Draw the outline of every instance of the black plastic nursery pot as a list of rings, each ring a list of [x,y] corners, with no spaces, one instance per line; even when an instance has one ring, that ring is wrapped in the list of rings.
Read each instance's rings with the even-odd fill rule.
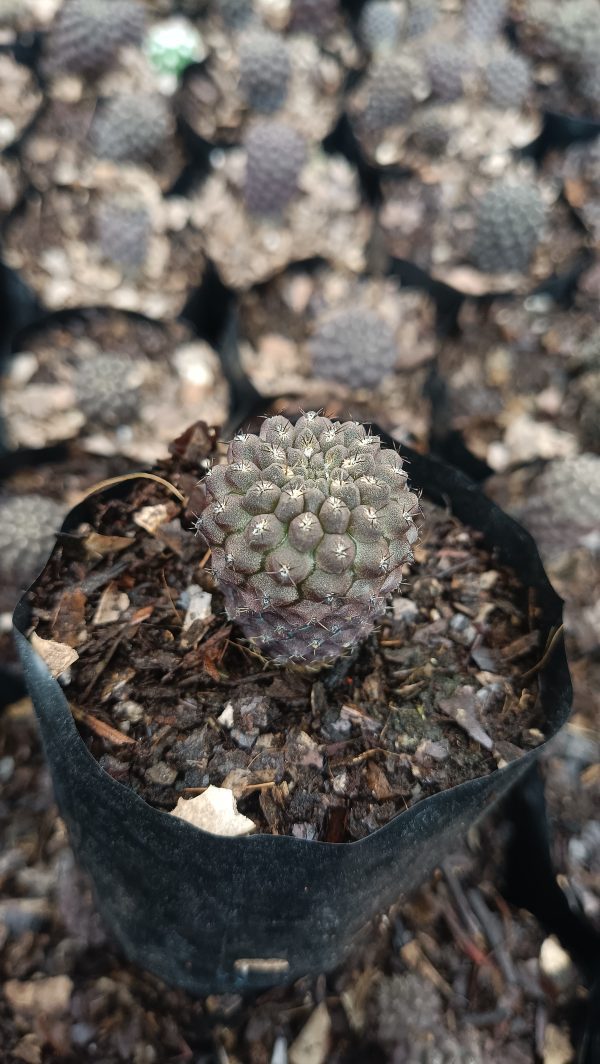
[[[59,809],[67,825],[77,859],[91,877],[102,916],[129,960],[193,994],[252,991],[335,968],[350,953],[357,935],[371,918],[421,884],[467,832],[522,776],[543,751],[545,743],[497,770],[421,801],[360,841],[337,844],[263,834],[229,838],[209,834],[144,802],[136,793],[109,776],[90,754],[77,730],[65,694],[28,641],[29,607],[24,596],[14,613],[15,636],[53,779]],[[537,608],[536,624],[547,649],[539,668],[539,705],[546,742],[566,722],[570,711],[571,685],[561,633],[562,602],[549,584],[532,537],[488,499],[473,481],[440,462],[402,447],[413,488],[449,507],[459,520],[482,532],[487,547],[516,572]],[[62,528],[67,532],[89,516],[85,502],[70,512]],[[387,435],[379,433],[386,445],[398,445]]]

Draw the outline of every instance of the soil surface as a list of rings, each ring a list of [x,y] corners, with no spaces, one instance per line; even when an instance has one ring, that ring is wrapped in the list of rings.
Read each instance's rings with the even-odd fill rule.
[[[32,595],[37,636],[76,648],[79,657],[70,670],[66,692],[86,742],[103,767],[151,803],[170,810],[180,796],[191,797],[211,784],[231,789],[258,830],[334,842],[361,838],[419,799],[494,770],[543,740],[543,724],[536,705],[535,665],[543,653],[535,620],[535,605],[511,572],[498,566],[477,535],[442,510],[423,501],[422,532],[402,590],[376,634],[354,656],[318,673],[274,668],[227,621],[222,601],[209,576],[209,561],[179,504],[172,501],[162,485],[142,481],[125,501],[94,501],[90,524],[61,545]],[[197,477],[199,427],[182,438],[189,442],[158,473],[188,494]]]

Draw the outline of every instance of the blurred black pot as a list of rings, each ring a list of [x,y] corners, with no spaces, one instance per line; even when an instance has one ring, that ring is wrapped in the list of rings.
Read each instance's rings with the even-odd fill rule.
[[[365,839],[347,844],[331,844],[270,835],[228,838],[211,835],[151,806],[102,770],[80,738],[63,691],[26,639],[30,612],[25,595],[14,613],[15,637],[38,720],[60,811],[68,826],[75,854],[93,880],[99,909],[129,960],[194,994],[249,991],[332,969],[348,955],[358,932],[375,915],[422,883],[464,836],[468,829],[498,801],[539,757],[545,744],[497,771],[423,800]],[[561,623],[562,602],[550,586],[531,536],[484,496],[477,484],[451,468],[402,446],[414,488],[450,507],[457,517],[483,533],[488,547],[516,571],[538,608],[537,622],[545,642]],[[570,710],[571,688],[563,641],[558,635],[539,672],[539,700],[544,732],[549,740],[565,722]],[[84,503],[71,512],[63,527],[66,532],[89,516]],[[388,446],[396,442],[380,433]]]

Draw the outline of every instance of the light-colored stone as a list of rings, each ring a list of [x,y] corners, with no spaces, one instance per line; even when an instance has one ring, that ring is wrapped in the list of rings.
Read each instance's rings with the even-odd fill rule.
[[[180,798],[172,814],[211,834],[226,836],[237,836],[250,834],[257,829],[253,821],[238,812],[233,792],[227,788],[210,786],[201,795],[188,799]]]

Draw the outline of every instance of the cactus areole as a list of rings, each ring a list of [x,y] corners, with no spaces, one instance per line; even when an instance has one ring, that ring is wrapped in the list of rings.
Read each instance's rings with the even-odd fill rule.
[[[265,419],[258,435],[239,433],[229,445],[226,464],[214,466],[202,483],[204,507],[197,521],[197,530],[211,547],[213,575],[224,595],[227,612],[261,653],[279,663],[326,664],[353,649],[370,634],[386,608],[388,595],[400,587],[403,565],[412,560],[411,548],[418,535],[414,520],[419,508],[418,497],[408,489],[402,459],[394,450],[381,448],[380,440],[356,422],[338,423],[310,411],[294,424],[281,415]]]

